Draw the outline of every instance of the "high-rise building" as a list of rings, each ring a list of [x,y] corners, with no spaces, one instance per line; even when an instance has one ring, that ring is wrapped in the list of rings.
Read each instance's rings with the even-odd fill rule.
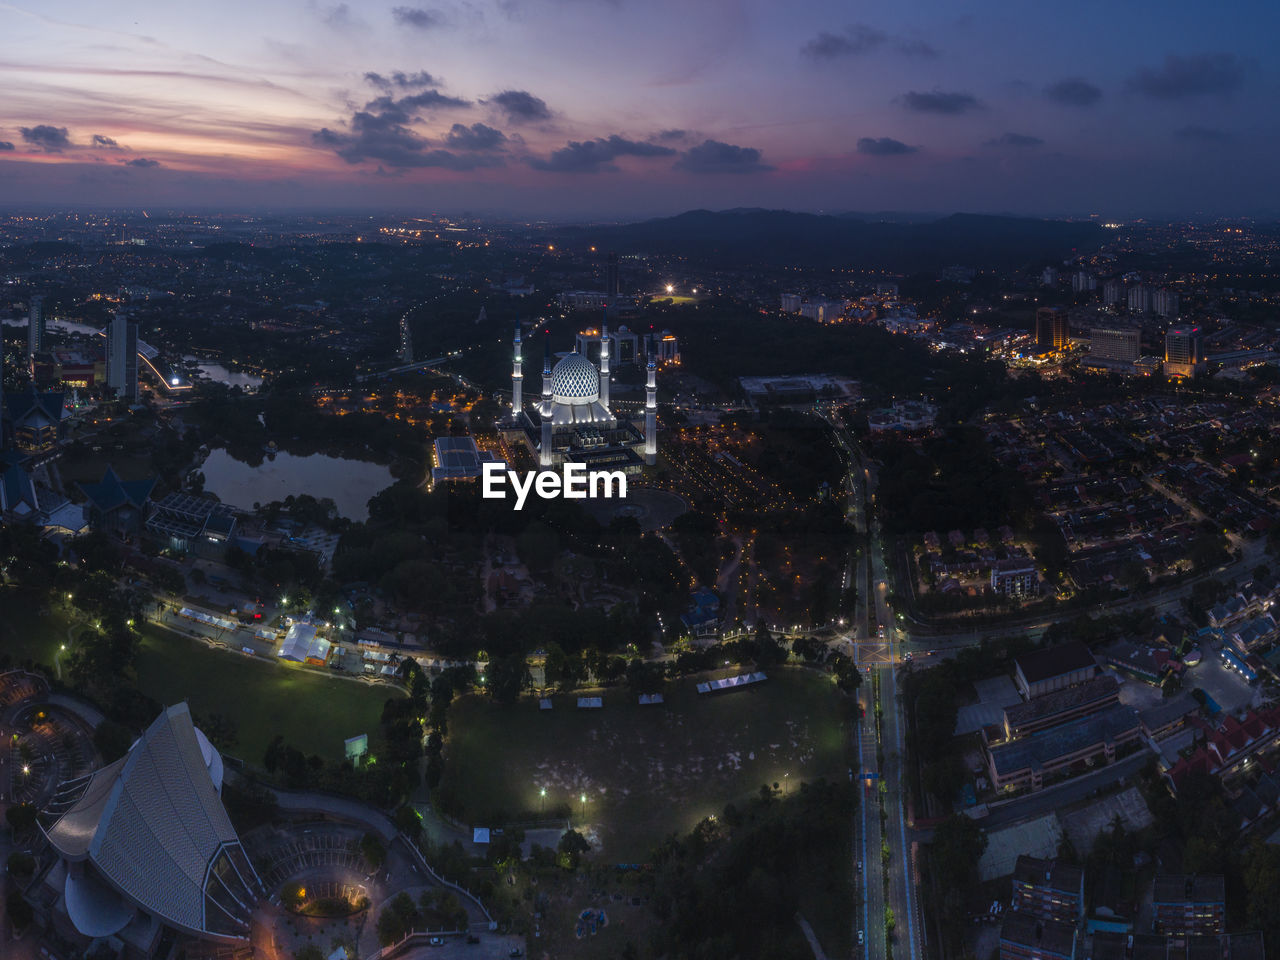
[[[1175,327],[1168,331],[1165,338],[1165,352],[1164,371],[1167,376],[1179,376],[1186,377],[1193,376],[1204,364],[1199,327]]]
[[[110,325],[107,375],[108,385],[115,393],[118,398],[134,403],[138,401],[138,373],[137,324],[122,313],[116,313]]]
[[[408,312],[401,317],[399,324],[399,357],[402,362],[407,363],[411,363],[413,359],[413,353],[411,333],[408,317]]]
[[[28,359],[32,361],[37,353],[44,349],[45,331],[45,319],[43,309],[43,296],[35,295],[30,298],[28,317]]]
[[[1037,350],[1043,353],[1065,348],[1069,341],[1069,326],[1066,311],[1059,307],[1041,307],[1037,309],[1035,320],[1035,337]]]
[[[1097,278],[1092,272],[1080,270],[1074,273],[1072,277],[1072,287],[1073,293],[1080,294],[1078,293],[1094,292],[1097,288]]]
[[[606,269],[606,294],[610,306],[614,305],[619,295],[618,255],[614,252],[610,252],[607,256]]]
[[[1042,272],[1041,277],[1041,283],[1045,286],[1056,286],[1058,279],[1058,270],[1052,266],[1046,266]]]
[[[1096,327],[1091,330],[1090,356],[1096,359],[1126,362],[1130,363],[1138,359],[1140,352],[1141,330],[1136,327]]]
[[[1139,283],[1129,288],[1127,292],[1127,304],[1130,312],[1136,314],[1146,314],[1152,312],[1152,290],[1148,285]]]
[[[1125,285],[1119,278],[1114,278],[1106,281],[1103,287],[1103,295],[1104,303],[1109,306],[1115,306],[1125,302],[1126,296]]]
[[[1152,297],[1152,307],[1154,312],[1162,317],[1176,319],[1179,314],[1180,306],[1180,297],[1178,293],[1164,288],[1154,290]]]

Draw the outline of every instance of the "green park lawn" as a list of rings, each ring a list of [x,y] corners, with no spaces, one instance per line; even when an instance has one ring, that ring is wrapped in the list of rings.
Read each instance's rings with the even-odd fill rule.
[[[756,687],[711,695],[697,695],[693,678],[668,683],[664,704],[641,707],[626,689],[606,691],[602,710],[577,710],[576,695],[556,696],[552,711],[541,711],[532,697],[508,707],[474,695],[457,700],[450,711],[444,792],[476,826],[505,818],[538,817],[539,810],[570,807],[575,827],[585,821],[606,862],[643,862],[654,845],[671,833],[685,833],[706,816],[720,813],[726,804],[758,792],[765,782],[793,791],[801,780],[846,778],[851,748],[844,708],[829,678],[799,669],[774,668],[768,680]]]
[[[328,759],[341,759],[344,739],[363,733],[376,734],[385,699],[403,695],[399,688],[381,684],[374,685],[322,675],[297,666],[247,657],[239,653],[209,648],[205,644],[150,625],[143,630],[143,640],[136,663],[138,687],[165,706],[186,698],[197,715],[219,713],[236,724],[239,744],[226,752],[251,764],[260,765],[268,745],[277,734],[306,754],[317,754]]]
[[[29,659],[38,664],[53,665],[61,645],[68,642],[68,629],[72,623],[64,606],[55,606],[42,616],[37,603],[30,594],[11,587],[0,588],[0,654],[8,653],[15,666]],[[77,631],[72,630],[72,639]]]

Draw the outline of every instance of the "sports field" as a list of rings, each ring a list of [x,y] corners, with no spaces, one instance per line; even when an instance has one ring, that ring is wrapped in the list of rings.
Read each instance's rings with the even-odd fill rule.
[[[278,734],[308,755],[314,753],[329,759],[342,758],[344,740],[361,733],[376,733],[385,699],[403,695],[399,688],[386,684],[369,684],[322,675],[296,666],[209,648],[205,644],[150,625],[143,630],[143,639],[136,665],[139,689],[165,706],[186,698],[197,715],[220,713],[237,724],[239,745],[227,753],[259,766],[269,743]]]
[[[575,827],[585,822],[605,861],[632,862],[645,859],[652,846],[670,833],[684,833],[709,814],[719,814],[727,803],[757,792],[764,782],[795,790],[800,780],[846,778],[851,750],[842,704],[829,678],[799,669],[770,669],[770,679],[756,687],[709,695],[697,695],[692,678],[668,683],[664,705],[640,706],[624,688],[605,693],[603,710],[578,710],[575,695],[555,697],[552,711],[540,711],[532,698],[506,708],[480,696],[460,699],[451,708],[444,790],[457,799],[474,825],[484,825],[495,816],[519,817],[569,803]]]

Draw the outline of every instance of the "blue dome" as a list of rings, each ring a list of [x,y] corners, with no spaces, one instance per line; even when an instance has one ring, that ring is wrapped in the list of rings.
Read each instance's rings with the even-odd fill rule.
[[[551,377],[553,400],[558,403],[575,404],[589,403],[598,400],[600,371],[581,354],[575,352],[568,355],[559,361],[552,369]]]

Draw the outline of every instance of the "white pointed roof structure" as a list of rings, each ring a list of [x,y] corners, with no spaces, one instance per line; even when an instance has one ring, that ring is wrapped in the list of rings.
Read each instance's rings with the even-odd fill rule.
[[[73,864],[82,863],[128,902],[176,928],[201,937],[242,940],[248,938],[250,917],[262,888],[220,800],[221,758],[194,726],[186,703],[180,703],[165,710],[121,759],[87,777],[62,784],[44,812],[45,833],[61,857]]]

